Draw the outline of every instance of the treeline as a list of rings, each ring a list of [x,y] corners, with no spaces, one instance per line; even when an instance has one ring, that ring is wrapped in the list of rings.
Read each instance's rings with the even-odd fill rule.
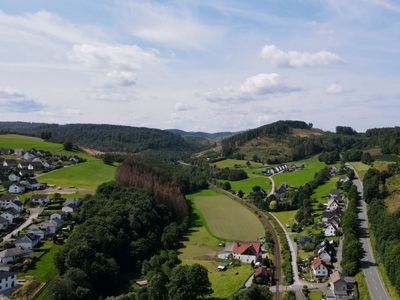
[[[329,152],[322,152],[319,156],[319,160],[326,163],[327,164],[333,164],[340,161],[345,162],[353,162],[360,161],[366,164],[371,164],[374,160],[374,159],[369,152],[362,151],[358,149],[350,149],[342,152],[341,152],[337,150]]]
[[[215,178],[223,180],[236,181],[241,180],[249,178],[248,177],[247,173],[242,169],[233,169],[226,168],[222,169],[216,169],[214,173]]]
[[[0,130],[7,132],[19,133],[41,137],[53,142],[64,143],[67,139],[80,146],[94,149],[106,152],[120,152],[137,153],[153,155],[159,158],[174,159],[188,157],[193,153],[209,148],[211,146],[201,141],[197,142],[193,139],[187,140],[180,136],[170,132],[157,129],[114,125],[96,124],[71,124],[63,125],[38,123],[10,122],[0,122]]]
[[[400,209],[393,213],[388,213],[385,203],[385,199],[388,195],[386,184],[385,185],[386,179],[394,175],[400,174],[400,168],[398,164],[389,166],[388,172],[381,172],[375,169],[369,169],[365,176],[363,181],[364,187],[364,193],[365,199],[369,204],[368,215],[372,231],[376,239],[376,248],[380,260],[383,264],[390,281],[400,294],[400,262],[399,258],[400,248]]]
[[[361,260],[364,255],[362,245],[359,239],[359,232],[360,222],[358,218],[357,212],[357,208],[359,199],[359,195],[357,189],[355,185],[351,184],[352,185],[344,185],[347,193],[348,203],[347,208],[342,219],[342,228],[344,237],[342,255],[342,259],[341,266],[344,274],[348,276],[352,276],[356,275],[359,271],[361,266],[360,265]]]
[[[130,187],[124,187],[114,182],[101,185],[94,197],[89,197],[84,201],[76,220],[79,225],[70,237],[64,247],[55,257],[55,264],[60,274],[52,283],[49,289],[49,299],[96,299],[115,293],[121,288],[122,280],[124,273],[132,273],[140,276],[144,261],[158,254],[161,249],[174,249],[181,239],[187,228],[187,222],[180,223],[172,210],[157,201],[154,195],[151,191]],[[164,252],[163,259],[159,258],[160,263],[169,262],[163,267],[171,269],[178,263],[177,254],[173,252]]]
[[[151,190],[157,203],[165,205],[174,212],[177,217],[181,220],[188,216],[188,205],[183,195],[182,195],[180,187],[173,174],[168,169],[164,167],[163,163],[158,161],[138,156],[133,156],[126,159],[122,165],[118,167],[116,174],[116,181],[123,186],[132,186],[137,188]]]

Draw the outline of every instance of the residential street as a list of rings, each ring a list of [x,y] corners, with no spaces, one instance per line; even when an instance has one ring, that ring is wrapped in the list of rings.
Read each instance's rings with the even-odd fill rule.
[[[391,300],[381,277],[377,266],[375,261],[369,236],[367,210],[367,206],[363,198],[363,186],[361,180],[360,180],[356,171],[350,164],[346,164],[355,171],[356,175],[356,179],[353,181],[357,188],[362,198],[359,208],[358,217],[361,221],[360,226],[360,239],[362,243],[365,252],[365,256],[362,260],[362,267],[370,295],[371,299],[378,300]]]
[[[37,207],[39,208],[33,208],[29,209],[30,213],[30,215],[27,220],[23,223],[17,228],[15,229],[10,233],[6,235],[3,239],[3,241],[7,241],[11,240],[13,235],[17,235],[20,231],[29,226],[32,224],[33,219],[37,218],[43,210],[45,208],[41,207]]]

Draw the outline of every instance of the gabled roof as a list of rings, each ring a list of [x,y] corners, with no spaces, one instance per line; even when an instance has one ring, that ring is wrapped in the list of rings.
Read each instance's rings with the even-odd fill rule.
[[[334,216],[336,216],[340,218],[341,214],[341,212],[340,208],[338,208],[332,211],[324,211],[322,215],[324,217],[322,218],[326,218],[328,219]]]
[[[12,195],[1,195],[0,197],[0,201],[17,201],[19,199],[18,196]]]
[[[318,268],[322,265],[326,267],[325,263],[318,257],[315,257],[312,263],[312,267],[314,270]]]
[[[39,237],[34,234],[30,233],[27,234],[19,237],[15,240],[15,243],[30,243],[34,241],[39,239]]]
[[[314,236],[299,236],[298,238],[299,244],[304,245],[307,243],[313,243],[315,246],[316,242],[316,237]]]
[[[8,208],[4,211],[14,216],[18,216],[19,214],[19,212],[14,208],[10,207]]]
[[[261,243],[259,242],[247,242],[237,241],[233,243],[233,247],[232,251],[235,253],[242,254],[246,252],[248,250],[252,252],[254,254],[252,255],[257,255],[260,253],[261,249]]]
[[[11,272],[7,271],[0,271],[0,280],[14,276],[16,273]]]
[[[0,217],[0,224],[8,224],[9,223],[8,220],[1,216]]]
[[[19,248],[18,247],[14,247],[14,248],[7,249],[0,252],[0,258],[10,257],[15,256],[22,255],[30,253],[32,253],[32,250]]]

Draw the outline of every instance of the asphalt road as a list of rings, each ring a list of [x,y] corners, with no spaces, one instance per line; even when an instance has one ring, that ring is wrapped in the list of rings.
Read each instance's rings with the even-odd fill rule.
[[[357,188],[362,198],[359,206],[358,217],[361,221],[360,226],[360,241],[362,242],[363,248],[365,252],[365,257],[363,258],[361,263],[365,278],[368,288],[371,299],[378,300],[390,300],[390,297],[387,291],[379,272],[374,256],[372,249],[371,242],[369,236],[368,224],[367,207],[363,197],[363,186],[361,180],[360,180],[356,171],[352,166],[348,164],[348,166],[354,170],[356,174],[356,179],[353,181]]]
[[[33,208],[29,209],[30,213],[30,215],[27,220],[18,227],[8,234],[3,238],[3,241],[8,241],[12,240],[12,237],[17,235],[18,233],[19,232],[25,228],[31,225],[34,219],[38,218],[38,217],[43,210],[45,208],[41,207],[37,207],[39,208]]]

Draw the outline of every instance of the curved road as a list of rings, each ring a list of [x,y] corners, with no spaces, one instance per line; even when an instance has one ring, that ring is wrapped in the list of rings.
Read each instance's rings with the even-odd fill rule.
[[[369,236],[368,221],[367,210],[367,206],[364,200],[363,195],[363,185],[357,173],[357,172],[353,166],[347,163],[347,166],[354,170],[356,177],[353,181],[357,188],[361,196],[361,200],[358,209],[358,217],[360,221],[360,240],[362,243],[365,254],[364,258],[362,259],[361,264],[370,295],[372,299],[377,300],[391,300],[389,295],[382,279],[379,272],[374,256]]]

